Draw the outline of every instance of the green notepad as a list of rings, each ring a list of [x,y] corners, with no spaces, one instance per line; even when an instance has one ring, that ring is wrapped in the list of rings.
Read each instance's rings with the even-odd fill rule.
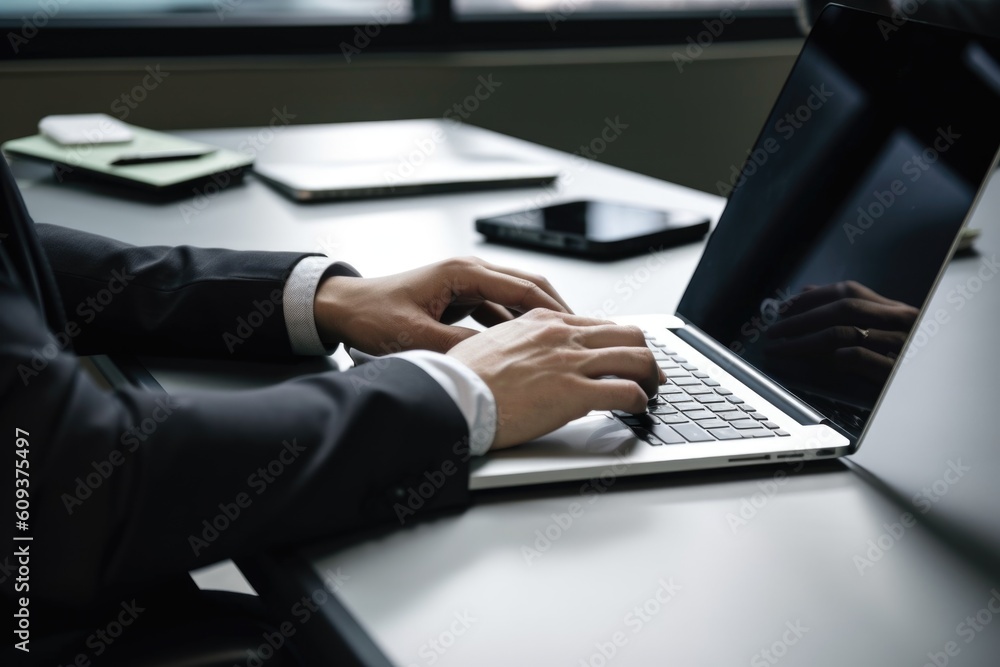
[[[78,171],[83,174],[137,186],[147,190],[164,191],[204,181],[215,175],[227,173],[230,181],[238,181],[244,169],[253,163],[253,157],[224,149],[193,159],[124,166],[110,164],[125,155],[171,150],[194,150],[207,148],[205,144],[130,125],[134,138],[129,142],[108,144],[63,146],[42,135],[36,135],[8,141],[1,146],[4,151],[13,155],[49,161],[55,165],[57,175],[66,176]]]

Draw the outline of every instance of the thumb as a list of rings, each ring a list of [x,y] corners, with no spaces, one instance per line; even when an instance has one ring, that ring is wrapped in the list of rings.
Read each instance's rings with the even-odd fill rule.
[[[477,334],[476,330],[460,326],[448,325],[433,320],[425,323],[418,339],[414,341],[413,347],[419,347],[438,352],[445,353],[459,343]]]

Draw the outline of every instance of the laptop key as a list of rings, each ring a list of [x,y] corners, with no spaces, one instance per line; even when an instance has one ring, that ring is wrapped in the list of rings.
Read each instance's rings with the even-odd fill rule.
[[[779,429],[773,432],[778,436],[785,437],[789,437],[790,433],[784,430]]]
[[[749,429],[759,429],[760,427],[758,423],[754,420],[748,419],[744,419],[740,420],[736,420],[729,422],[734,428],[742,430]]]
[[[680,364],[683,364],[688,363],[686,359],[682,356],[674,354],[671,358],[676,362]]]
[[[674,408],[683,412],[703,409],[699,403],[688,401],[689,402],[674,403],[672,404]]]
[[[762,425],[766,427],[769,429],[775,430],[779,429],[779,425],[770,421],[764,421]]]
[[[688,376],[684,378],[672,378],[675,385],[682,386],[700,385],[701,381],[696,378]]]
[[[695,386],[685,387],[684,390],[687,394],[692,395],[709,394],[713,394],[712,389],[703,385],[693,385]],[[723,400],[720,396],[719,400]]]
[[[684,392],[682,388],[675,385],[666,385],[666,384],[659,387],[658,393],[662,395],[667,394],[680,394]]]
[[[729,423],[716,417],[698,421],[698,426],[705,429],[729,428]]]
[[[687,363],[681,363],[681,367],[690,372],[695,372],[698,370],[698,367],[695,365]],[[699,375],[695,373],[695,378]]]
[[[758,412],[754,412],[749,414],[750,417],[756,420],[761,421],[766,421],[767,417],[763,414]]]
[[[725,403],[724,398],[713,394],[709,394],[705,395],[698,395],[694,396],[695,400],[702,404]]]
[[[722,396],[732,396],[732,391],[725,388],[720,387],[716,389],[716,393]],[[708,386],[718,387],[719,383],[713,380],[715,384],[711,384]],[[729,399],[734,403],[742,401]],[[710,384],[707,380],[705,384]]]
[[[727,412],[718,412],[717,416],[727,421],[741,420],[745,419],[745,414],[741,412],[737,411],[729,411]]]
[[[679,434],[673,430],[676,426],[655,425],[652,430],[653,434],[662,441],[667,444],[682,444],[686,441]]]
[[[680,368],[674,369],[666,369],[665,374],[667,378],[686,378],[691,376],[687,371]]]
[[[742,404],[738,407],[745,412],[749,413],[756,412],[755,408],[747,404]]]
[[[662,397],[669,403],[674,404],[691,402],[691,398],[688,394],[684,393],[680,393],[676,394],[669,394]]]
[[[745,401],[733,395],[727,395],[727,399],[730,403],[737,404],[741,404]],[[720,393],[720,390],[715,390],[721,395],[725,395]]]
[[[657,417],[663,424],[677,424],[689,422],[690,418],[684,414],[676,413],[677,414],[657,415]]]
[[[681,424],[670,426],[685,439],[690,442],[701,442],[715,440],[710,434],[695,424],[692,423],[688,424]]]
[[[650,413],[657,415],[665,415],[674,414],[678,412],[673,406],[669,405],[658,405],[650,408]]]
[[[730,427],[714,429],[710,431],[714,436],[721,440],[730,440],[741,439],[742,437],[740,432]]]
[[[755,429],[751,430],[739,431],[744,438],[750,437],[757,438],[766,437],[770,437],[774,436],[774,432],[766,429]]]
[[[693,372],[692,374],[693,376],[703,380],[709,378],[709,374],[702,372]]]
[[[689,411],[684,413],[687,418],[693,420],[698,421],[710,419],[715,419],[717,415],[706,410],[697,410],[693,411]]]
[[[736,411],[732,405],[726,402],[717,403],[705,404],[706,408],[714,412],[732,412],[739,415],[742,418],[743,413]]]
[[[642,439],[650,445],[653,446],[662,446],[666,444],[660,439],[651,433],[647,433]]]
[[[702,382],[707,386],[712,387],[719,387],[720,383],[716,380],[712,379],[706,379]],[[720,395],[726,395],[720,392],[722,391],[716,390]],[[729,390],[724,390],[727,391]]]
[[[621,418],[622,422],[631,427],[647,427],[656,422],[653,416],[646,414],[642,414],[640,415],[629,415]]]

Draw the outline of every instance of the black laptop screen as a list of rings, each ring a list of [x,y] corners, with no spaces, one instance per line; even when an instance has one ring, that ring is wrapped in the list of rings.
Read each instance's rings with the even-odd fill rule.
[[[994,40],[912,22],[900,25],[877,15],[828,6],[805,46],[752,152],[718,187],[731,198],[677,310],[680,315],[856,436],[862,431],[902,349],[1000,147],[1000,44]]]

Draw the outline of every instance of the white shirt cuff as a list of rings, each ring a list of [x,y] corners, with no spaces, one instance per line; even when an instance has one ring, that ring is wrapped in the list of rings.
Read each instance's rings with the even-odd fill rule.
[[[338,262],[324,256],[310,256],[302,259],[294,267],[285,284],[283,292],[283,312],[293,355],[329,355],[335,350],[324,347],[319,336],[315,320],[314,307],[315,296],[321,279],[334,275],[355,276],[361,275],[352,267],[344,262]]]
[[[403,359],[417,366],[437,382],[453,400],[465,419],[468,426],[470,451],[472,455],[481,456],[488,451],[494,440],[496,432],[497,414],[495,399],[491,391],[483,380],[474,372],[464,364],[456,359],[439,353],[425,350],[412,350],[387,356]]]

